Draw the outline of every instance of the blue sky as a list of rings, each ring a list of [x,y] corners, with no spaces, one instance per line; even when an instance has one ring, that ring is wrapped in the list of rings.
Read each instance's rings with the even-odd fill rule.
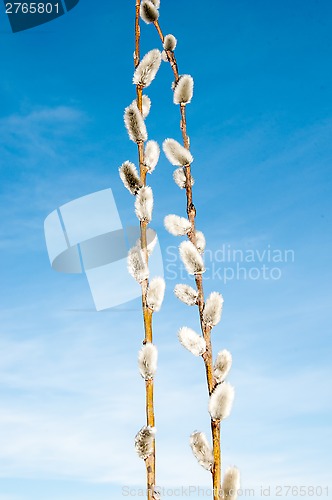
[[[238,464],[242,473],[242,487],[255,489],[253,498],[260,499],[260,485],[271,486],[269,498],[277,498],[275,486],[329,486],[331,495],[331,360],[331,174],[332,140],[331,3],[326,0],[208,2],[168,0],[161,3],[161,26],[178,37],[177,55],[181,72],[193,74],[196,94],[188,110],[188,124],[194,158],[195,198],[198,228],[204,230],[212,257],[206,277],[206,291],[220,290],[226,299],[222,321],[213,333],[214,351],[229,348],[235,361],[229,379],[237,391],[232,416],[223,424],[222,441],[224,464]],[[111,187],[124,225],[136,224],[131,197],[123,188],[116,169],[125,159],[136,161],[136,147],[128,141],[122,120],[123,110],[135,97],[132,81],[133,26],[134,2],[81,2],[64,17],[30,31],[12,34],[3,8],[0,13],[2,49],[0,133],[1,203],[0,452],[0,500],[102,500],[112,497],[122,498],[122,486],[144,487],[144,467],[133,451],[133,437],[144,422],[144,385],[137,372],[136,359],[142,336],[139,301],[97,314],[85,276],[57,274],[50,268],[43,233],[44,220],[54,209],[81,196]],[[197,329],[196,312],[177,302],[171,291],[180,279],[180,262],[176,262],[177,275],[175,280],[173,258],[177,241],[163,230],[163,217],[171,212],[184,215],[184,194],[172,182],[172,168],[163,156],[151,180],[155,198],[154,225],[163,248],[167,291],[163,309],[155,318],[155,340],[159,350],[159,365],[156,383],[156,406],[158,437],[158,483],[169,488],[192,485],[209,486],[211,477],[196,464],[188,445],[188,436],[194,429],[210,432],[203,364],[181,348],[175,334],[183,324]],[[160,143],[168,136],[179,140],[178,111],[172,103],[170,67],[163,63],[157,78],[148,90],[153,106],[147,121],[149,136]],[[256,252],[254,262],[219,262],[222,248]],[[159,46],[157,35],[151,27],[142,26],[142,52]],[[267,250],[292,251],[295,258],[276,263],[262,256]],[[279,279],[263,279],[261,265],[277,269]],[[224,282],[225,267],[234,271],[234,278]],[[237,279],[237,266],[244,268]]]

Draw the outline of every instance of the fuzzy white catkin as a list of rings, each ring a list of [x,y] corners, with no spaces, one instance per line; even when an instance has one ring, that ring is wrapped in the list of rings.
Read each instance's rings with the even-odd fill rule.
[[[178,333],[178,337],[181,344],[195,356],[201,356],[206,350],[206,343],[203,337],[199,335],[191,329],[187,327],[181,327]]]
[[[234,388],[228,382],[224,382],[216,386],[210,397],[209,402],[209,412],[213,420],[222,420],[228,417],[231,411],[233,403],[234,397]]]
[[[144,258],[142,251],[136,246],[129,250],[127,261],[128,271],[138,283],[140,283],[149,277],[149,270]]]
[[[172,214],[168,215],[164,218],[164,224],[167,231],[171,234],[175,236],[182,236],[187,234],[191,228],[191,224],[189,220],[183,217],[182,217]]]
[[[222,485],[223,497],[224,500],[237,500],[238,496],[238,492],[240,488],[240,474],[239,470],[235,467],[228,467],[225,472],[223,481]]]
[[[145,123],[142,115],[137,106],[136,101],[133,101],[125,110],[124,116],[124,120],[126,128],[128,132],[129,137],[132,141],[137,143],[140,142],[145,142],[147,139],[147,131]]]
[[[203,254],[205,250],[206,246],[206,242],[204,234],[200,231],[196,231],[195,233],[196,239],[196,246],[200,254]]]
[[[222,383],[226,378],[231,368],[232,364],[232,357],[231,353],[227,350],[223,350],[218,353],[214,366],[214,370],[213,372],[215,380],[218,384]]]
[[[136,195],[140,188],[142,187],[142,183],[139,176],[136,168],[134,164],[126,160],[119,169],[119,174],[122,181],[124,185],[128,190],[131,194]]]
[[[173,177],[174,181],[180,188],[180,189],[184,189],[186,186],[186,176],[183,167],[178,167],[173,173]],[[194,184],[194,179],[191,175],[191,186],[195,185]]]
[[[155,22],[158,19],[159,15],[159,11],[151,0],[145,0],[141,3],[140,10],[140,15],[144,22],[148,24]]]
[[[195,432],[191,434],[190,439],[190,445],[194,455],[201,466],[205,469],[209,471],[211,470],[214,462],[213,452],[209,443],[204,433],[195,431]]]
[[[146,54],[141,61],[137,67],[134,74],[133,81],[134,85],[139,85],[143,87],[149,86],[155,77],[161,63],[161,52],[157,49],[153,49]]]
[[[163,142],[163,149],[166,156],[169,161],[172,165],[178,166],[182,166],[189,165],[193,162],[193,158],[189,150],[183,147],[180,143],[173,139],[169,138]]]
[[[202,257],[196,248],[194,244],[189,241],[184,241],[179,245],[180,256],[184,264],[186,269],[189,274],[201,274],[205,272],[204,263]]]
[[[193,96],[193,91],[194,83],[193,78],[189,75],[181,75],[178,81],[174,86],[173,91],[174,89],[174,94],[173,99],[175,104],[186,104],[190,103]]]
[[[175,292],[176,297],[184,303],[190,306],[196,305],[198,296],[198,292],[195,289],[188,285],[184,284],[177,284],[174,289],[174,294]]]
[[[203,321],[207,326],[212,327],[216,325],[220,322],[224,300],[221,294],[217,292],[212,292],[208,298],[207,298],[203,312]]]
[[[151,187],[147,186],[143,186],[138,192],[135,201],[135,211],[136,215],[140,221],[150,222],[152,218],[153,204],[153,193]]]
[[[177,39],[171,34],[167,34],[164,39],[163,47],[165,51],[174,51],[176,47],[177,43]]]
[[[139,370],[142,377],[146,380],[152,380],[157,370],[158,352],[156,346],[151,343],[146,343],[139,352],[138,359]]]
[[[150,281],[147,293],[147,304],[150,309],[156,312],[160,310],[164,298],[165,290],[165,282],[163,278],[159,277],[155,277]]]
[[[146,144],[144,152],[144,163],[149,173],[153,172],[159,160],[160,153],[160,149],[158,143],[155,141],[151,140],[146,143]]]
[[[157,430],[153,427],[148,426],[144,426],[135,436],[135,448],[137,453],[140,458],[144,460],[152,454],[153,450],[154,437]]]

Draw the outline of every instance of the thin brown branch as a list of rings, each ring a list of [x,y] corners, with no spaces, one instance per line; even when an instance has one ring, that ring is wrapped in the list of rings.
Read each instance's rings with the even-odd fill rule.
[[[155,441],[153,444],[153,453],[145,460],[147,476],[147,496],[148,500],[154,500],[155,496]],[[153,380],[154,379],[146,381],[146,407],[147,421],[147,425],[154,427],[155,423],[154,410],[154,385]]]
[[[140,10],[141,0],[136,0],[135,24],[135,50],[134,61],[135,69],[138,65],[140,60]]]
[[[197,302],[199,314],[201,330],[206,343],[206,352],[202,355],[205,366],[207,384],[209,395],[211,394],[216,384],[213,375],[213,358],[211,338],[211,329],[206,327],[203,322],[203,312],[205,303],[203,281],[202,275],[195,275],[195,280],[198,293],[198,298]],[[211,419],[211,426],[214,460],[214,464],[211,471],[213,484],[213,496],[214,500],[220,500],[221,496],[221,461],[220,438],[220,421],[215,421]],[[189,240],[196,245],[195,225],[196,213],[196,209],[193,200],[193,196],[191,170],[191,165],[184,167],[186,182],[186,187],[187,213],[188,219],[191,223],[191,229],[188,234]],[[190,143],[187,131],[186,105],[180,105],[180,112],[181,116],[180,125],[184,147],[189,150]],[[167,57],[172,69],[176,83],[179,81],[179,75],[177,61],[173,51],[166,51]],[[164,36],[158,20],[154,24],[162,43],[164,42]]]
[[[212,470],[213,486],[213,491],[214,499],[221,499],[221,460],[220,437],[220,421],[211,420],[211,425],[213,445],[214,458],[214,462]]]
[[[164,37],[158,21],[158,20],[154,22],[154,24],[159,35],[162,43],[164,43]]]
[[[144,328],[144,337],[143,344],[153,341],[152,318],[152,311],[148,308],[146,299],[149,283],[148,278],[141,283],[142,295],[142,304]],[[155,496],[156,475],[155,470],[155,440],[153,446],[153,452],[145,461],[147,480],[147,500],[154,500]],[[154,406],[154,387],[153,380],[146,380],[146,418],[147,426],[154,427],[155,423]],[[135,33],[135,49],[134,64],[136,69],[140,61],[140,8],[141,0],[136,0]],[[140,177],[143,185],[146,186],[146,169],[144,163],[144,142],[138,142],[138,154]],[[147,222],[140,222],[140,233],[141,245],[143,256],[148,265],[147,236]],[[142,113],[142,108],[143,88],[139,85],[136,86],[137,104],[138,108]]]

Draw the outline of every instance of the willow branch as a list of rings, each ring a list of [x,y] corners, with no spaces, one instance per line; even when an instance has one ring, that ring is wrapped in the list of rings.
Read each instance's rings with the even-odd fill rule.
[[[142,344],[152,343],[153,339],[152,326],[152,311],[148,308],[147,301],[147,292],[149,283],[148,278],[141,283],[142,295],[142,304],[144,327],[145,336]],[[153,453],[148,456],[145,460],[147,480],[147,500],[153,500],[154,496],[156,480],[155,473],[155,440],[153,440]],[[155,427],[154,402],[154,386],[153,379],[145,381],[146,389],[146,418],[147,426]],[[136,69],[140,61],[140,8],[141,0],[136,0],[135,29],[135,45],[134,64]],[[146,177],[147,171],[144,162],[144,144],[141,140],[138,144],[138,155],[140,178],[143,186],[146,186]],[[140,225],[140,235],[143,257],[148,265],[147,236],[147,222],[141,220]],[[138,110],[142,113],[143,87],[137,84],[136,89]]]
[[[203,312],[205,304],[203,279],[201,274],[196,274],[195,279],[198,295],[197,303],[199,312],[201,330],[206,344],[206,350],[202,357],[205,365],[207,384],[209,394],[210,396],[216,385],[213,375],[213,358],[211,338],[211,328],[204,325],[203,318]],[[221,490],[221,462],[220,439],[220,421],[211,419],[211,428],[213,447],[214,463],[211,471],[213,484],[213,496],[214,500],[220,500]],[[191,224],[191,228],[188,234],[188,238],[196,247],[196,230],[195,226],[196,212],[195,206],[193,200],[193,196],[191,170],[191,165],[184,166],[186,181],[185,186],[186,190],[187,208],[187,217]],[[189,150],[189,138],[187,132],[186,105],[180,104],[180,111],[181,116],[180,125],[184,147]],[[179,74],[177,61],[174,52],[167,50],[166,54],[174,75],[176,84],[179,79]],[[164,36],[162,30],[158,21],[154,21],[154,25],[163,44]]]
[[[135,25],[135,48],[134,61],[135,69],[138,65],[140,60],[140,8],[141,0],[136,0]]]

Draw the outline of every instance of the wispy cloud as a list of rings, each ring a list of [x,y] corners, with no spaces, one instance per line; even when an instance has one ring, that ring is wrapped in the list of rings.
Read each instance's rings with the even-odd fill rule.
[[[3,181],[0,189],[4,234],[0,242],[0,247],[9,251],[29,250],[40,246],[40,234],[44,219],[50,212],[62,204],[83,195],[89,194],[95,190],[109,188],[109,180],[102,171],[106,154],[93,140],[89,141],[86,136],[90,118],[78,108],[66,106],[45,107],[26,113],[10,115],[0,119],[0,168],[3,173]],[[95,154],[95,149],[99,149],[99,158]],[[99,169],[98,180],[96,176],[96,169]]]
[[[62,106],[51,108],[42,108],[38,110],[34,110],[26,114],[14,114],[0,119],[0,132],[1,140],[0,147],[2,168],[11,169],[14,167],[16,170],[19,168],[29,169],[39,167],[42,160],[48,159],[48,163],[43,166],[46,171],[49,166],[49,162],[60,159],[64,160],[66,154],[69,151],[68,136],[72,136],[71,143],[74,138],[74,132],[80,131],[87,118],[80,110],[74,108]]]
[[[97,334],[94,315],[53,336],[39,334],[27,341],[7,337],[1,341],[0,351],[7,353],[0,363],[1,399],[0,424],[2,476],[15,477],[65,478],[118,485],[127,484],[137,485],[142,483],[142,463],[136,458],[133,447],[133,437],[144,419],[143,386],[136,368],[136,348],[131,339],[127,339],[123,348],[115,345],[107,333],[108,315],[99,315]],[[256,485],[264,480],[283,481],[287,470],[288,478],[298,478],[310,466],[312,482],[319,476],[319,470],[315,470],[310,458],[301,456],[303,432],[317,437],[322,434],[313,421],[330,410],[330,403],[326,397],[330,373],[327,369],[307,370],[275,378],[245,365],[240,358],[241,371],[235,371],[231,380],[237,388],[237,396],[232,417],[225,423],[224,458],[226,463],[236,461],[245,471],[246,482]],[[189,450],[188,435],[197,428],[207,432],[206,389],[204,383],[177,378],[180,372],[192,370],[195,360],[180,349],[174,350],[172,340],[165,343],[173,351],[172,359],[162,356],[160,370],[157,381],[158,393],[156,400],[158,420],[159,484],[172,486],[196,484],[209,485],[210,478],[197,465]],[[134,323],[130,321],[121,328],[129,332],[133,331]],[[314,437],[306,442],[314,450]],[[55,327],[60,331],[64,317]],[[297,431],[299,421],[303,422],[301,432]],[[291,463],[296,456],[296,467]]]

